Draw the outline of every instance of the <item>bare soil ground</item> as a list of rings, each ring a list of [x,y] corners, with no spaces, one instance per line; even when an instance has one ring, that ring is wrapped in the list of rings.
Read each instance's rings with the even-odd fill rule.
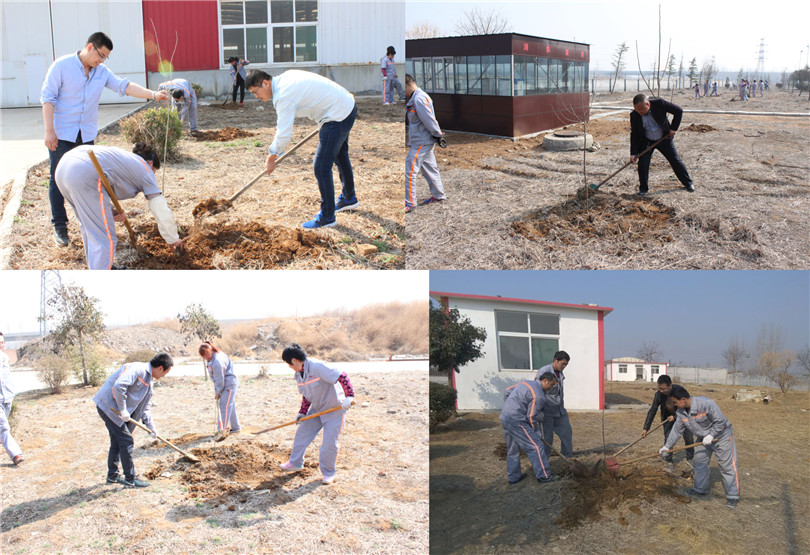
[[[350,150],[360,208],[339,213],[337,226],[313,232],[301,230],[300,225],[318,212],[320,196],[311,166],[318,140],[311,140],[281,164],[271,176],[262,178],[234,202],[234,207],[218,215],[195,220],[192,209],[205,199],[227,199],[260,173],[275,131],[276,116],[271,103],[247,102],[243,106],[216,103],[198,108],[199,134],[183,136],[177,160],[171,160],[156,172],[187,248],[185,253],[175,257],[160,236],[142,195],[123,203],[140,242],[153,256],[141,255],[130,246],[125,228],[119,225],[119,243],[114,265],[137,269],[404,269],[404,218],[400,186],[401,162],[405,156],[402,141],[402,106],[385,107],[375,98],[358,98],[358,115],[350,139]],[[11,269],[86,269],[80,232],[72,210],[68,207],[70,247],[60,248],[52,242],[47,187],[50,166],[44,162],[30,172],[21,207],[8,242],[15,249],[10,259]],[[96,144],[117,146],[131,151],[116,127],[97,137]],[[298,119],[293,134],[293,145],[316,127],[309,119]],[[365,255],[360,245],[376,245],[379,251]],[[340,192],[340,182],[335,169],[336,195]]]
[[[201,379],[167,377],[156,387],[152,412],[159,434],[202,460],[194,466],[166,446],[159,445],[136,429],[135,469],[153,480],[148,488],[130,490],[104,484],[109,437],[91,399],[96,389],[73,389],[58,397],[31,392],[16,397],[18,408],[11,426],[28,459],[17,468],[6,459],[0,466],[2,511],[0,521],[0,550],[4,553],[271,553],[428,552],[428,458],[427,375],[421,372],[350,374],[359,403],[349,411],[341,440],[337,479],[331,486],[322,486],[317,463],[320,435],[309,448],[304,471],[287,475],[276,467],[288,457],[294,434],[294,425],[256,436],[244,432],[217,443],[211,440],[216,427],[212,386]],[[242,427],[255,431],[291,420],[301,403],[291,376],[242,380],[236,402]]]
[[[706,395],[715,400],[734,427],[742,498],[736,510],[727,509],[717,462],[711,461],[710,495],[694,502],[683,493],[693,482],[683,452],[675,453],[676,473],[669,475],[659,457],[621,468],[620,479],[601,473],[593,477],[575,477],[566,471],[564,461],[552,455],[551,470],[562,477],[560,481],[544,484],[535,481],[528,459],[522,455],[522,467],[529,477],[511,486],[507,484],[504,439],[497,413],[463,412],[430,435],[430,553],[675,553],[757,554],[765,551],[796,554],[810,552],[810,532],[806,517],[810,508],[810,478],[806,470],[810,457],[807,439],[810,403],[807,392],[789,392],[786,396],[771,389],[772,403],[734,401],[731,397],[741,387],[685,384],[692,395]],[[604,439],[608,457],[638,438],[655,389],[651,384],[612,382],[606,387],[606,401],[639,407],[607,410],[604,415]],[[571,412],[575,460],[590,467],[603,457],[603,424],[600,412]],[[657,453],[664,440],[660,429],[621,454],[620,461]]]
[[[695,184],[696,193],[686,193],[661,154],[654,153],[650,173],[650,196],[637,198],[638,178],[634,165],[623,170],[592,195],[585,195],[587,183],[597,184],[629,161],[629,111],[590,120],[587,129],[599,146],[592,152],[550,152],[542,147],[543,135],[519,141],[448,132],[449,147],[436,153],[449,201],[419,208],[406,216],[406,263],[408,269],[793,269],[810,268],[810,171],[808,137],[810,117],[685,113],[675,142]],[[776,91],[743,103],[724,90],[722,96],[696,100],[686,92],[675,93],[672,101],[686,109],[805,113],[810,107],[807,98]],[[633,92],[595,96],[594,104],[631,108]],[[609,112],[593,109],[592,117]],[[421,177],[419,187],[427,188]]]

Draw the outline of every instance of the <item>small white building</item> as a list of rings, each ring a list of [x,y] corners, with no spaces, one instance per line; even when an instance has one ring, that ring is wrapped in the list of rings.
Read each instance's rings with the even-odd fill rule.
[[[638,358],[628,357],[619,357],[605,362],[605,379],[611,381],[634,381],[657,382],[659,375],[668,375],[668,363],[658,362],[648,362]]]
[[[551,363],[555,352],[561,350],[566,351],[572,359],[565,371],[565,408],[596,410],[604,408],[604,317],[614,309],[591,304],[570,304],[533,300],[430,291],[430,297],[448,309],[455,308],[475,326],[485,328],[487,335],[483,348],[484,356],[462,367],[460,373],[451,372],[458,398],[458,408],[464,410],[501,409],[505,390],[521,380],[534,378],[539,368]]]

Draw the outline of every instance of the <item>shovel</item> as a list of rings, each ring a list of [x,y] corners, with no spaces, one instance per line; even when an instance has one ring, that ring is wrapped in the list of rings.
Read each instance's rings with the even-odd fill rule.
[[[586,468],[585,466],[578,462],[568,458],[543,439],[540,440],[554,453],[563,459],[569,471],[570,471],[575,475],[583,477],[587,477],[591,475],[591,471]]]
[[[603,185],[612,178],[628,166],[634,162],[629,161],[622,166],[612,174],[598,184],[589,184],[589,188],[594,191],[596,191]],[[637,159],[649,152],[665,139],[669,137],[666,135],[648,147],[638,155],[637,154]]]
[[[618,473],[620,466],[620,464],[625,466],[634,464],[641,461],[656,457],[661,455],[658,453],[651,454],[642,457],[619,463],[617,460],[616,465],[612,470],[609,465],[608,468],[613,474]],[[703,446],[703,442],[698,442],[693,444],[687,445],[680,447],[671,449],[666,452],[673,453],[691,448]],[[718,440],[713,438],[712,443],[716,443]]]
[[[254,433],[254,435],[258,435],[274,430],[291,425],[315,418],[341,409],[343,406],[338,406],[318,413],[306,416],[298,420],[295,420],[262,430]],[[352,402],[352,406],[356,403]]]
[[[618,469],[618,462],[616,457],[630,447],[649,436],[651,432],[655,431],[667,422],[672,422],[675,417],[670,416],[648,432],[645,436],[639,438],[618,451],[612,456],[603,460],[608,469]],[[602,461],[596,464],[601,468]]]
[[[156,435],[157,439],[165,443],[173,449],[181,454],[190,460],[195,463],[202,462],[197,457],[177,447],[163,437]],[[129,420],[138,427],[150,434],[154,433],[149,429],[149,428],[133,419]],[[121,417],[121,413],[115,409],[111,407],[108,408]]]
[[[117,212],[124,214],[126,213],[121,206],[102,169],[93,151],[88,149],[88,154],[98,174],[100,179],[109,195],[114,206]],[[137,244],[135,233],[127,218],[124,221],[128,231],[131,245],[138,251],[144,254],[151,256],[151,253]]]
[[[215,442],[219,442],[224,441],[228,437],[229,433],[229,428],[223,429],[222,426],[218,399],[215,399],[215,403],[217,419],[217,431],[213,438]]]
[[[201,217],[207,212],[213,215],[224,211],[232,207],[233,202],[260,179],[266,175],[266,170],[263,171],[257,175],[248,183],[228,199],[220,199],[218,202],[213,199],[201,203],[194,208],[193,213],[195,218]],[[314,137],[319,133],[319,129],[315,129],[295,145],[283,154],[276,160],[276,164],[280,163],[305,143]],[[207,205],[213,202],[214,206],[208,208]]]

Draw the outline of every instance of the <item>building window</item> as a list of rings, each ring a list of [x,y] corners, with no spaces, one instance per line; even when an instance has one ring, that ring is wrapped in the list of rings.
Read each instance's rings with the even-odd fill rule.
[[[652,365],[651,368],[651,373],[652,375],[656,375],[659,374],[659,366],[657,365]]]
[[[498,337],[500,370],[536,370],[552,361],[554,353],[559,350],[559,315],[508,311],[495,311],[496,331]]]
[[[220,18],[222,29],[223,60],[233,56],[247,59],[254,63],[284,63],[317,62],[317,37],[318,5],[317,0],[220,0]]]
[[[618,370],[619,374],[626,374],[627,372],[627,365],[625,364],[621,364],[618,366]]]

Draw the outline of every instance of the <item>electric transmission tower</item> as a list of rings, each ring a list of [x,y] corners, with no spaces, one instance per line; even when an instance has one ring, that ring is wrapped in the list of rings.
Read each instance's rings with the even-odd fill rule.
[[[754,78],[760,78],[764,75],[765,71],[765,45],[764,38],[761,38],[756,69],[754,74]]]
[[[49,301],[57,296],[62,286],[60,272],[57,270],[41,270],[41,295],[40,314],[39,318],[40,324],[39,336],[45,336],[49,332],[48,323],[51,317],[55,314],[56,310]]]

